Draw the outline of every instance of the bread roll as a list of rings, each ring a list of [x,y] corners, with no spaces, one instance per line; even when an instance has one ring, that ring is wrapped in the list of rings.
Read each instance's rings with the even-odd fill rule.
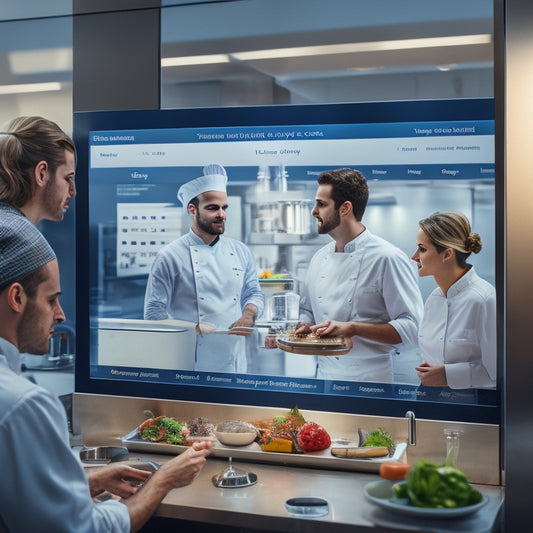
[[[353,447],[331,448],[331,454],[337,457],[358,458],[363,458],[382,457],[388,455],[389,451],[387,447],[376,447],[367,446],[363,447]]]

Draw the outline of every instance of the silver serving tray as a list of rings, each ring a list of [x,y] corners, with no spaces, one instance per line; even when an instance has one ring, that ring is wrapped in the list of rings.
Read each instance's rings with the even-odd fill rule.
[[[397,443],[396,448],[393,455],[375,458],[339,458],[331,455],[331,447],[325,450],[300,454],[262,451],[260,445],[256,442],[243,446],[225,446],[215,439],[211,455],[215,457],[230,458],[261,463],[274,463],[304,467],[378,473],[381,463],[392,460],[400,462],[407,448],[406,443]],[[121,443],[131,451],[144,452],[154,454],[167,454],[178,455],[188,449],[188,446],[151,442],[141,439],[137,428],[121,438]],[[332,447],[338,448],[344,446],[333,439]]]

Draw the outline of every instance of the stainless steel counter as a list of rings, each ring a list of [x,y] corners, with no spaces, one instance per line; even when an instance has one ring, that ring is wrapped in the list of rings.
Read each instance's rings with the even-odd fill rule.
[[[210,457],[201,473],[191,486],[173,490],[165,497],[155,516],[269,531],[308,533],[348,532],[352,533],[377,532],[390,533],[408,531],[443,533],[494,533],[498,531],[497,518],[503,498],[503,487],[475,485],[481,492],[489,497],[489,503],[477,513],[463,518],[450,520],[420,520],[395,514],[379,508],[366,500],[363,490],[365,485],[380,478],[374,474],[334,471],[240,462],[233,462],[233,466],[258,474],[258,483],[250,487],[226,489],[216,488],[211,481],[212,476],[224,469],[228,464],[226,460]],[[305,496],[323,498],[329,502],[329,514],[321,518],[295,518],[290,516],[285,508],[285,502],[290,498]],[[130,456],[153,460],[162,463],[169,460],[170,456],[139,453],[131,453]]]

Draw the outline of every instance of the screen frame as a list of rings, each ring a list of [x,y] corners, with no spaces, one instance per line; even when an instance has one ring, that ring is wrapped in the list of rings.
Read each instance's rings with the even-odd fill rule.
[[[498,385],[496,406],[460,404],[426,401],[349,396],[343,397],[317,394],[251,390],[97,379],[90,376],[89,354],[90,338],[90,292],[88,260],[89,222],[89,131],[171,128],[325,124],[452,121],[463,120],[494,120],[494,100],[490,98],[472,99],[396,101],[335,104],[202,108],[117,111],[91,111],[74,113],[74,140],[77,152],[76,243],[76,345],[75,392],[226,404],[269,406],[290,406],[297,404],[302,409],[369,415],[403,417],[407,411],[414,411],[417,418],[493,424],[501,424],[502,358],[502,320],[498,324]],[[496,280],[500,279],[503,266],[502,243],[496,240]],[[495,213],[501,212],[502,195],[496,194]],[[502,316],[502,299],[498,290],[498,317]],[[496,192],[501,188],[496,174]],[[500,230],[496,220],[496,234]]]

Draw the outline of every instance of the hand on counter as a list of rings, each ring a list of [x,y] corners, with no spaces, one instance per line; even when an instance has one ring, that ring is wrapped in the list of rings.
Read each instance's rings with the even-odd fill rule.
[[[126,498],[137,492],[137,486],[145,481],[152,473],[137,469],[127,465],[116,464],[107,466],[89,474],[88,480],[91,496],[94,497],[106,491],[122,498]]]

